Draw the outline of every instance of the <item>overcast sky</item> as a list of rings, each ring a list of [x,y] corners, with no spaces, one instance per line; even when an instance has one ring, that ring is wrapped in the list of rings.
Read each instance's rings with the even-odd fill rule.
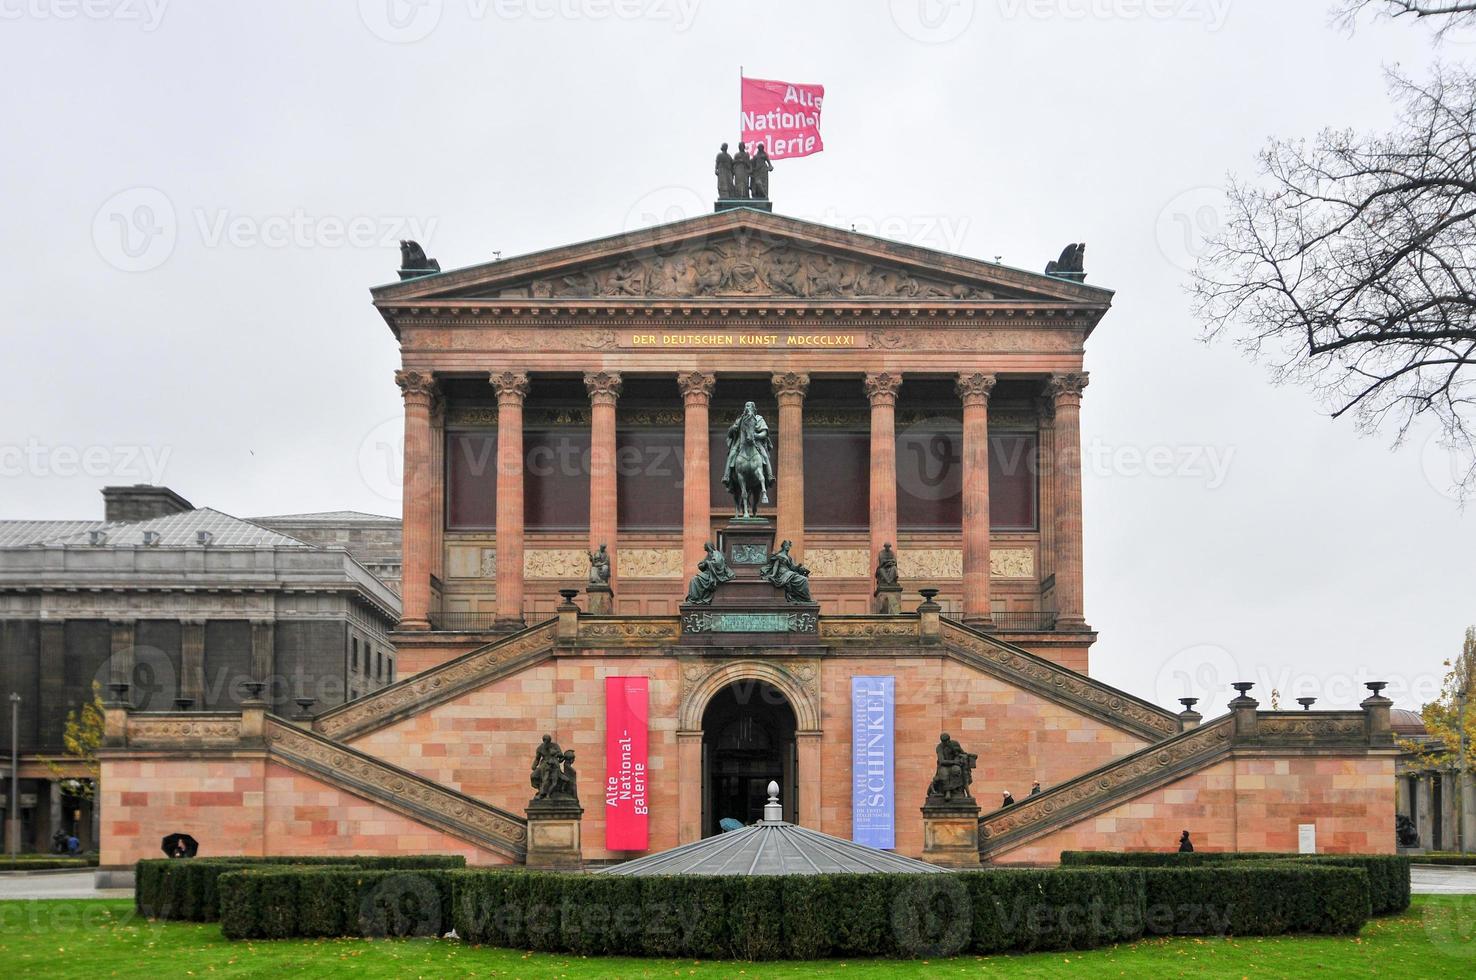
[[[1257,696],[1316,694],[1325,708],[1356,705],[1365,679],[1389,679],[1402,707],[1431,694],[1470,621],[1476,520],[1446,496],[1445,459],[1422,435],[1400,451],[1328,418],[1306,391],[1275,388],[1229,344],[1202,345],[1182,290],[1198,230],[1213,227],[1223,176],[1248,170],[1266,137],[1388,124],[1382,67],[1398,62],[1418,73],[1436,53],[1422,27],[1374,23],[1350,37],[1332,29],[1322,0],[746,0],[324,0],[84,0],[0,0],[7,152],[2,156],[5,384],[0,399],[0,518],[98,518],[102,484],[163,481],[198,504],[243,516],[344,508],[398,514],[398,486],[376,447],[400,429],[396,346],[366,290],[395,276],[398,238],[415,236],[447,268],[596,237],[710,209],[711,160],[719,141],[736,141],[738,74],[825,84],[824,154],[782,164],[772,179],[776,210],[1036,270],[1068,241],[1087,240],[1089,282],[1118,290],[1115,305],[1087,346],[1092,381],[1084,402],[1087,616],[1101,632],[1093,674],[1171,707],[1189,676],[1217,715],[1235,679],[1258,680]],[[1446,55],[1476,59],[1476,46],[1456,42]]]

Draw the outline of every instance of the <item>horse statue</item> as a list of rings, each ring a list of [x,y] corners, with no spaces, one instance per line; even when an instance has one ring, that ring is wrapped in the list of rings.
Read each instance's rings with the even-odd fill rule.
[[[735,518],[750,518],[758,516],[758,507],[769,502],[768,487],[774,483],[774,473],[771,461],[771,444],[768,426],[763,417],[757,413],[754,402],[747,402],[740,417],[728,428],[727,441],[729,449],[722,482],[732,495],[735,503]]]

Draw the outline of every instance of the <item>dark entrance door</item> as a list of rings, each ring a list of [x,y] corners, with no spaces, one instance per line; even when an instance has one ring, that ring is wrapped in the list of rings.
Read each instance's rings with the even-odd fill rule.
[[[769,781],[779,782],[786,820],[792,821],[796,803],[796,718],[786,698],[774,686],[758,681],[734,683],[713,698],[704,712],[704,837],[722,832],[721,821],[729,818],[747,826],[762,819]]]

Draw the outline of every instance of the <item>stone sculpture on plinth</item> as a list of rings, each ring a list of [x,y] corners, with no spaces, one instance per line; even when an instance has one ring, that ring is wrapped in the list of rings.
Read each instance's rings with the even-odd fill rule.
[[[945,731],[935,749],[936,764],[922,811],[924,822],[924,860],[943,866],[960,868],[979,867],[979,822],[980,806],[971,795],[972,772],[977,763],[977,755],[967,751]]]
[[[875,574],[876,588],[874,593],[876,612],[885,615],[898,615],[901,611],[902,586],[900,586],[897,557],[891,543],[885,543],[879,554]]]
[[[593,615],[610,615],[613,611],[613,590],[611,584],[611,564],[606,544],[602,543],[596,552],[588,552],[590,567],[586,591],[589,597],[589,613]]]
[[[583,810],[578,798],[574,750],[563,750],[551,735],[545,735],[536,749],[530,773],[530,783],[535,792],[526,809],[528,828],[526,866],[530,868],[561,870],[582,870],[581,821]]]

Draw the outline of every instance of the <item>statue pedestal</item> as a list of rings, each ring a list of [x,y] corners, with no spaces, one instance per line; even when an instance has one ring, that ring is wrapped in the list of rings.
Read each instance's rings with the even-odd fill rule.
[[[923,860],[939,866],[959,869],[980,868],[979,839],[980,805],[970,797],[951,801],[931,800],[921,808],[924,824]]]
[[[901,602],[903,590],[900,585],[891,585],[889,586],[879,586],[876,591],[874,606],[877,613],[883,615],[899,615],[901,611]]]
[[[593,615],[604,616],[613,614],[613,589],[608,585],[592,585],[587,586],[586,592],[588,599],[588,614]]]
[[[581,827],[583,808],[576,800],[560,799],[535,800],[528,804],[526,811],[528,830],[525,864],[527,868],[539,870],[583,870]]]
[[[772,201],[768,199],[720,199],[715,202],[714,211],[715,213],[742,208],[747,208],[772,213],[773,209]]]
[[[790,646],[819,644],[819,603],[788,603],[783,591],[762,578],[759,573],[774,549],[775,525],[771,518],[734,518],[718,531],[717,544],[735,578],[718,586],[710,604],[701,605],[685,603],[678,609],[682,618],[682,646]]]

